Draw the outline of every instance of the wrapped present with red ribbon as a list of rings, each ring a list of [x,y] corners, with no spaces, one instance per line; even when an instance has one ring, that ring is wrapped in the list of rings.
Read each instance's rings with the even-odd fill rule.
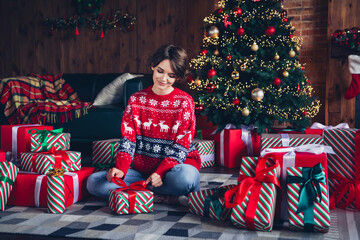
[[[324,169],[322,167],[320,162],[311,168],[301,167],[291,167],[287,169],[287,185],[289,220],[289,225],[292,230],[315,232],[322,232],[324,233],[329,231],[331,221],[330,220],[329,199],[327,183]]]
[[[38,124],[27,124],[29,125],[21,124],[15,125],[1,125],[1,149],[7,152],[12,152],[12,161],[17,162],[20,158],[21,153],[27,152],[31,152],[31,134],[27,133],[31,129],[47,130],[51,130],[54,128],[51,126],[46,126]]]
[[[94,141],[92,147],[92,152],[93,150],[92,157],[93,165],[97,171],[104,170],[111,168],[115,166],[115,160],[116,150],[119,144],[119,139],[107,139],[109,140]]]
[[[328,177],[327,172],[327,154],[332,154],[334,153],[333,149],[329,146],[322,145],[316,144],[308,144],[295,147],[273,148],[269,148],[262,151],[260,155],[267,157],[271,157],[277,160],[280,164],[281,169],[280,176],[280,181],[282,189],[286,189],[286,172],[289,167],[312,167],[319,163],[324,167],[325,171],[326,177]],[[284,190],[283,195],[277,197],[277,205],[275,218],[287,221],[289,220],[287,208],[288,209],[286,192]]]
[[[324,137],[325,143],[333,148],[335,153],[328,156],[329,185],[330,193],[330,208],[335,208],[335,206],[343,209],[347,208],[360,210],[360,130],[348,128],[350,129],[330,129],[324,131]]]
[[[31,152],[46,152],[50,150],[50,149],[58,151],[61,150],[69,150],[70,148],[70,134],[68,133],[63,133],[63,129],[61,128],[52,130],[40,129],[33,128],[28,131],[28,133],[31,134]]]
[[[20,171],[16,180],[13,186],[13,189],[10,195],[8,202],[9,205],[22,206],[41,207],[48,208],[48,177],[44,174],[39,174],[31,172]],[[73,172],[65,172],[63,176],[64,177],[65,207],[70,206],[80,200],[89,196],[86,186],[87,179],[94,171],[94,167],[83,167],[81,170]]]
[[[121,178],[114,177],[113,182],[121,188],[109,190],[109,207],[118,214],[123,214],[146,213],[153,212],[153,192],[146,189],[146,181],[140,181],[133,183],[128,186],[126,184]]]
[[[25,171],[36,172],[36,173],[45,174],[50,170],[54,168],[64,169],[66,171],[77,171],[81,169],[81,153],[74,151],[56,151],[52,150],[48,152],[35,153],[31,152],[21,154],[21,169]]]
[[[213,140],[209,140],[193,139],[193,143],[196,149],[200,155],[201,159],[201,168],[211,167],[215,165],[215,141]]]
[[[229,219],[231,211],[231,208],[225,208],[225,192],[232,188],[236,187],[236,185],[226,185],[228,186],[217,187],[219,188],[201,190],[196,192],[191,192],[188,196],[189,211],[194,214],[200,216],[206,217],[221,221],[225,221]]]
[[[14,184],[18,174],[18,169],[13,163],[4,161],[5,162],[0,162],[0,210],[4,211]]]
[[[304,130],[305,134],[310,134],[323,135],[324,130],[335,129],[340,129],[349,128],[349,125],[346,123],[341,123],[335,126],[327,126],[317,122],[314,122],[311,127]]]
[[[270,158],[262,157],[264,158],[244,158],[240,168],[240,173],[237,186],[229,190],[225,193],[225,203],[227,208],[232,208],[231,216],[230,218],[233,224],[238,227],[254,230],[271,231],[273,226],[277,188],[280,188],[280,184],[278,178],[280,169],[280,165],[278,161],[274,161]]]

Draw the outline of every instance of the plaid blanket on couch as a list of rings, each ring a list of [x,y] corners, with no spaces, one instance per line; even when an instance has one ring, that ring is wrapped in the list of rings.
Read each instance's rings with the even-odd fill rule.
[[[88,109],[92,107],[92,103],[88,102],[83,102],[78,98],[77,94],[69,84],[65,82],[61,75],[41,75],[31,74],[30,76],[26,76],[11,78],[0,79],[0,102],[5,105],[5,116],[7,117],[10,124],[41,123],[39,124],[52,123],[62,123],[70,121],[75,118],[79,118],[87,113]]]

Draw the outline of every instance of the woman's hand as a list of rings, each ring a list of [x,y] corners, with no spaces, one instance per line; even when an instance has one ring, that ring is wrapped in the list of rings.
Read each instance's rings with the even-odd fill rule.
[[[155,173],[152,173],[148,178],[146,181],[146,184],[151,183],[152,186],[155,187],[160,187],[163,183],[161,178],[159,174]]]
[[[112,182],[112,178],[115,176],[119,178],[122,178],[124,175],[123,171],[120,170],[116,168],[113,168],[109,169],[109,170],[106,177],[108,181],[108,182]]]

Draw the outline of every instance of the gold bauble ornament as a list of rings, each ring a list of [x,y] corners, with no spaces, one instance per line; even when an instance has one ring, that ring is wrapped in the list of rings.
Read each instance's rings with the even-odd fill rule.
[[[195,85],[200,86],[202,82],[198,77],[195,81],[194,80]]]
[[[251,94],[251,98],[256,101],[260,101],[264,98],[264,94],[263,90],[259,88],[256,88],[252,90]]]
[[[242,110],[242,116],[246,117],[249,116],[250,112],[249,109],[245,108],[243,109]]]
[[[284,77],[288,77],[289,76],[289,72],[288,71],[284,71],[283,74]]]
[[[238,73],[235,69],[231,74],[231,77],[235,80],[239,79],[239,71]]]
[[[294,50],[290,50],[289,53],[289,57],[295,57],[296,54]]]
[[[214,52],[214,55],[217,56],[219,55],[219,52],[217,48]]]
[[[254,42],[251,47],[251,50],[255,52],[256,51],[260,48],[259,47],[256,43],[257,42]]]
[[[246,64],[242,64],[244,65],[241,65],[240,69],[241,71],[245,71],[247,69]]]
[[[275,60],[279,60],[280,56],[276,53],[274,57]]]
[[[219,36],[219,29],[215,26],[211,26],[208,31],[210,37],[214,39],[214,38],[218,38]]]

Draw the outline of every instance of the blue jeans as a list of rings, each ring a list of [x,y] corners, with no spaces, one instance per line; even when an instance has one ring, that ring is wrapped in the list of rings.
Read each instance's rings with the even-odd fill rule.
[[[200,190],[200,174],[198,170],[193,166],[188,164],[180,164],[176,165],[166,173],[163,179],[163,184],[159,187],[154,188],[150,187],[149,189],[155,193],[159,194],[170,195],[178,195],[176,196],[186,195],[191,192]],[[89,193],[95,196],[104,198],[108,199],[109,191],[111,189],[116,189],[120,187],[112,182],[108,182],[106,178],[107,171],[101,171],[91,174],[87,181],[87,189]],[[133,169],[129,169],[124,179],[127,185],[139,181],[148,179],[147,177],[141,173]]]

